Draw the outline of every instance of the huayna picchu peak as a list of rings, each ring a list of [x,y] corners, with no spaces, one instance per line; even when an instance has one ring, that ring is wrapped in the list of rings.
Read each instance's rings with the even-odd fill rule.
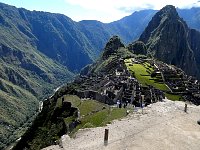
[[[139,39],[139,41],[141,41],[145,43],[147,47],[147,54],[152,55],[152,56],[169,64],[175,65],[181,68],[187,73],[190,75],[196,76],[196,77],[200,78],[200,63],[196,60],[200,59],[197,54],[200,52],[200,47],[197,46],[199,42],[194,42],[194,40],[198,40],[199,39],[198,35],[199,31],[189,29],[189,28],[186,23],[183,19],[179,17],[174,6],[166,6],[158,12],[155,15],[149,23],[145,30],[141,35]],[[193,39],[194,32],[195,33],[197,33],[195,39]],[[194,44],[192,45],[191,46],[191,42]],[[191,41],[191,40],[192,37],[193,41]]]
[[[162,19],[162,17],[177,18],[178,16],[178,12],[176,10],[175,6],[171,5],[168,5],[164,7],[157,13]]]

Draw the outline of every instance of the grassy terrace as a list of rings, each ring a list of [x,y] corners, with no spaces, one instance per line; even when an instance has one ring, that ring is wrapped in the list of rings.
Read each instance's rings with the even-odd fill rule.
[[[158,89],[164,91],[167,98],[173,100],[178,100],[182,97],[180,95],[176,95],[167,93],[166,92],[170,91],[169,89],[164,83],[162,79],[161,75],[156,75],[156,77],[151,77],[151,74],[153,71],[154,70],[152,66],[146,62],[142,64],[133,64],[131,60],[132,59],[125,59],[124,61],[128,69],[142,85],[143,86],[151,85]]]
[[[74,129],[70,135],[72,135],[79,129],[87,128],[91,127],[95,127],[104,126],[109,123],[111,123],[111,121],[115,119],[119,119],[126,116],[126,111],[127,109],[122,108],[120,109],[116,108],[112,108],[107,105],[94,100],[82,100],[78,97],[74,95],[64,95],[65,101],[71,102],[73,107],[75,107],[79,108],[80,112],[80,118],[81,124],[80,124]],[[58,108],[61,104],[62,106],[61,98],[57,100],[57,106]],[[74,120],[72,119],[74,118],[66,118],[70,120],[65,120],[66,122],[71,121],[70,119]]]

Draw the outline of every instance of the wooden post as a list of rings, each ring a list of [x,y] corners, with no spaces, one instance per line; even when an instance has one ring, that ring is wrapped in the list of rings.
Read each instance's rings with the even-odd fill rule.
[[[143,105],[144,99],[144,95],[141,95],[141,101],[142,113],[143,115]]]
[[[108,144],[108,137],[109,129],[105,129],[104,140],[104,145],[107,146]]]
[[[187,112],[187,104],[185,104],[185,108],[184,111]]]

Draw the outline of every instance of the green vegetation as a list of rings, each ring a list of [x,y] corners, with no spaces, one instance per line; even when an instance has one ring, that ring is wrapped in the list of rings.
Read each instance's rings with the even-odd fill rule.
[[[104,106],[105,107],[109,107],[108,106],[101,103],[97,101],[93,100],[82,100],[78,97],[74,95],[65,95],[64,97],[65,101],[70,102],[72,103],[72,107],[74,107],[79,108],[80,112],[81,117],[82,116],[85,116],[91,113],[92,112],[97,112],[102,110]],[[58,99],[58,100],[59,101],[61,98]]]
[[[130,67],[129,63],[130,65],[130,60],[128,61],[126,61],[126,65],[130,71],[134,72],[134,74],[137,79],[143,86],[150,85],[151,85],[159,89],[164,91],[168,91],[169,90],[165,84],[163,83],[162,78],[157,76],[155,77],[151,77],[151,72],[152,74],[153,68],[149,65],[151,64],[146,63],[140,64],[132,64]]]
[[[92,66],[94,70],[94,72],[97,72],[95,73],[103,71],[107,69],[107,66],[109,66],[111,62],[112,63],[115,59],[124,58],[129,58],[135,56],[127,49],[122,47],[118,49],[117,48],[116,52],[115,52],[108,57],[107,59],[103,60],[100,59],[96,62],[98,62],[97,64],[93,65]]]
[[[46,97],[53,92],[53,88],[62,84],[66,82],[71,79],[72,75],[68,70],[63,68],[56,64],[51,61],[47,62],[46,58],[43,57],[35,60],[23,53],[24,59],[28,62],[23,62],[23,66],[16,65],[21,63],[14,55],[15,52],[12,52],[12,49],[8,48],[4,48],[7,52],[9,57],[3,57],[0,61],[0,73],[1,71],[0,80],[0,119],[3,123],[0,126],[0,149],[2,149],[20,137],[24,133],[24,129],[25,129],[31,124],[25,124],[30,118],[34,119],[32,116],[37,112],[39,104],[38,102]],[[8,60],[13,58],[17,64],[13,64],[8,62],[4,62],[4,60]],[[33,64],[31,65],[30,61],[33,61]],[[28,68],[25,68],[27,64]],[[14,133],[15,130],[18,133]]]
[[[25,129],[29,126],[31,121],[33,121],[34,117],[32,117],[37,111],[39,106],[38,101],[43,99],[53,92],[53,89],[62,84],[72,79],[73,75],[67,68],[60,64],[54,61],[35,49],[35,47],[28,43],[29,39],[25,35],[18,31],[14,24],[10,23],[10,19],[6,19],[8,27],[1,25],[0,28],[1,39],[0,42],[0,56],[1,54],[0,63],[0,118],[1,122],[0,127],[0,149],[2,149],[20,137],[24,133]],[[3,16],[4,14],[1,8],[0,13]],[[29,120],[28,125],[26,122]]]
[[[182,96],[178,95],[176,95],[169,93],[169,89],[164,83],[160,74],[158,74],[154,77],[151,77],[151,73],[155,70],[154,69],[151,65],[146,62],[145,62],[141,64],[132,64],[132,63],[131,59],[125,59],[124,61],[128,69],[136,78],[142,85],[143,86],[151,85],[158,89],[159,89],[165,92],[165,96],[169,99],[172,100],[182,100]]]
[[[112,108],[107,105],[104,104],[94,100],[82,100],[76,96],[72,95],[65,95],[65,100],[71,102],[72,104],[72,106],[78,107],[80,111],[80,119],[81,123],[72,131],[70,135],[72,135],[79,129],[87,128],[92,127],[96,127],[103,126],[111,122],[112,120],[121,118],[125,116],[126,116],[126,110],[128,109],[121,108],[123,109],[116,108]]]
[[[122,108],[121,109],[117,108],[110,108],[106,107],[106,108],[99,111],[95,113],[93,113],[82,118],[81,120],[81,124],[78,125],[70,135],[74,136],[72,135],[79,129],[94,127],[104,126],[109,123],[111,123],[111,121],[115,119],[119,119],[126,116],[126,109]]]
[[[178,101],[183,100],[182,96],[170,93],[169,95],[169,93],[165,93],[165,96],[169,99],[174,101]]]
[[[23,149],[26,147],[31,150],[38,150],[40,149],[56,143],[60,138],[63,134],[70,133],[71,137],[79,129],[94,127],[103,126],[111,122],[112,120],[121,118],[126,116],[126,109],[112,108],[107,105],[94,100],[90,100],[86,99],[82,100],[78,97],[74,95],[65,95],[59,96],[59,93],[56,97],[56,95],[50,100],[45,101],[43,107],[42,113],[39,114],[34,121],[33,124],[22,137],[18,144],[15,146],[13,150]],[[77,116],[78,110],[80,110],[80,116],[78,119]],[[71,104],[74,107],[70,107],[70,102]],[[64,99],[64,103],[62,103],[63,97]]]

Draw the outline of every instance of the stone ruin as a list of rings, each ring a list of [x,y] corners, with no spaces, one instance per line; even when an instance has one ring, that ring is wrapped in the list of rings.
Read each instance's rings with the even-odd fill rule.
[[[158,101],[162,101],[165,96],[164,92],[152,86],[146,85],[145,87],[140,85],[140,83],[130,74],[125,65],[123,59],[118,58],[114,58],[112,62],[106,66],[103,70],[97,73],[91,73],[87,75],[81,75],[75,79],[74,83],[79,84],[79,88],[75,90],[74,94],[75,94],[81,98],[85,98],[98,100],[100,102],[105,103],[110,105],[117,104],[118,101],[123,105],[127,105],[127,103],[134,105],[139,107],[141,103],[142,95],[144,95],[144,102],[143,100],[144,106]],[[148,62],[152,66],[154,66],[154,73],[160,74],[158,75],[162,77],[163,82],[168,86],[172,94],[181,94],[184,99],[188,101],[192,101],[195,104],[200,105],[200,85],[199,81],[194,78],[195,77],[188,76],[180,69],[174,66],[165,64],[165,63],[151,59],[145,59],[147,60],[141,59],[133,59],[134,63],[137,62]]]
[[[104,71],[98,74],[91,74],[87,76],[80,75],[75,81],[75,83],[80,84],[80,89],[76,90],[75,93],[79,98],[93,99],[103,103],[105,103],[110,105],[117,104],[118,101],[122,106],[126,107],[128,103],[129,104],[139,107],[141,106],[141,103],[142,95],[144,95],[143,105],[147,105],[154,102],[161,101],[165,97],[162,91],[159,90],[151,86],[143,87],[141,86],[137,80],[138,79],[133,78],[127,69],[124,63],[124,61],[116,58],[112,63],[107,65],[104,69]],[[105,70],[109,70],[107,73]]]
[[[191,76],[186,75],[184,71],[177,67],[163,63],[164,62],[155,61],[155,59],[152,63],[157,67],[158,71],[160,71],[161,72],[163,76],[163,80],[168,87],[170,88],[172,94],[177,94],[182,95],[185,101],[189,101],[195,103],[193,104],[199,105],[200,103],[200,85],[199,81],[195,78]]]

